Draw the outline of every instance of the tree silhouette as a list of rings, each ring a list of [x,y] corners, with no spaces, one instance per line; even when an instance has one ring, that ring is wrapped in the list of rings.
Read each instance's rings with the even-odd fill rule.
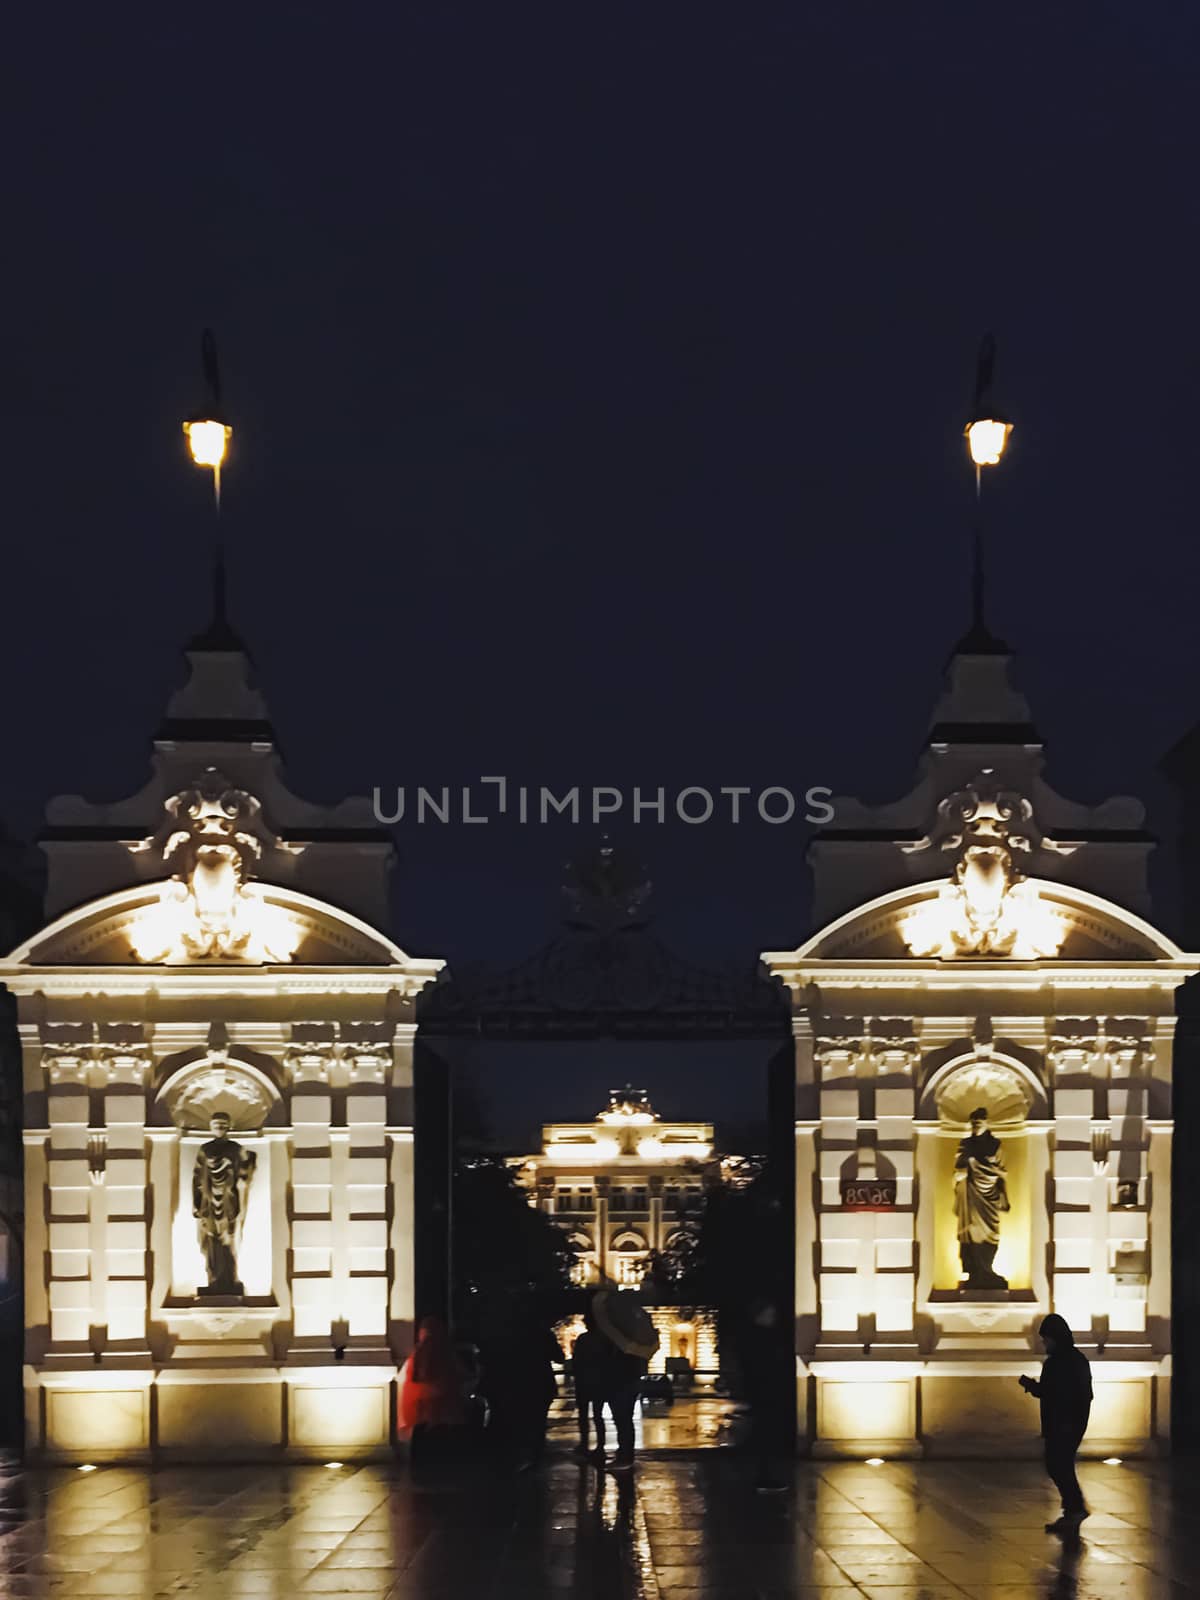
[[[550,1311],[558,1311],[568,1299],[576,1252],[564,1230],[529,1202],[528,1193],[516,1183],[513,1173],[500,1158],[469,1154],[460,1156],[455,1164],[453,1206],[453,1303],[456,1326],[464,1337],[473,1337],[490,1308],[507,1299],[533,1300]]]

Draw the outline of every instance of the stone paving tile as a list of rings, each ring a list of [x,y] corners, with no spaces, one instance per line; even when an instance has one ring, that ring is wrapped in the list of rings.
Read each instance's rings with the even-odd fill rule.
[[[936,1584],[898,1585],[864,1584],[863,1591],[870,1600],[962,1600],[964,1591],[954,1586]]]
[[[1094,1511],[1076,1546],[1066,1546],[1042,1529],[1055,1510],[1053,1493],[1034,1463],[899,1463],[875,1469],[856,1463],[796,1463],[786,1495],[755,1497],[738,1458],[713,1453],[643,1461],[633,1481],[603,1479],[563,1458],[518,1481],[504,1480],[481,1470],[427,1484],[414,1483],[403,1466],[249,1468],[22,1472],[0,1462],[0,1600],[305,1600],[306,1595],[398,1600],[703,1600],[1091,1600],[1200,1600],[1200,1472],[1183,1462],[1109,1468],[1088,1463],[1081,1474]]]

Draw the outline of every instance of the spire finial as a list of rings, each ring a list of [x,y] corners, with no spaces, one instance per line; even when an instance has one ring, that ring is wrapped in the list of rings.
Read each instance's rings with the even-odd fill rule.
[[[190,642],[189,649],[204,651],[245,652],[245,646],[229,621],[227,571],[224,539],[219,531],[214,545],[211,578],[211,614],[207,627]]]

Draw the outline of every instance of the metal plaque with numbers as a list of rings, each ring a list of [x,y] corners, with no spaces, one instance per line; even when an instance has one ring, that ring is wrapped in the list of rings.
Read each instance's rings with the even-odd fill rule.
[[[841,1203],[843,1208],[861,1210],[887,1210],[895,1207],[897,1185],[894,1179],[850,1179],[841,1181]]]

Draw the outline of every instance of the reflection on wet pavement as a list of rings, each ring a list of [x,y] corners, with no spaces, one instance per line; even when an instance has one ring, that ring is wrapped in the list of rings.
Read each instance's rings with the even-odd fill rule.
[[[710,1596],[741,1600],[1078,1600],[1186,1600],[1200,1593],[1200,1472],[1186,1462],[1082,1466],[1081,1475],[1093,1512],[1074,1546],[1042,1531],[1056,1510],[1053,1493],[1034,1463],[796,1463],[782,1496],[755,1496],[742,1460],[726,1451],[643,1459],[633,1478],[614,1479],[557,1455],[540,1473],[507,1479],[479,1466],[414,1484],[404,1465],[288,1466],[20,1471],[11,1465],[0,1478],[0,1597],[192,1596],[199,1600],[303,1600],[306,1596],[485,1600],[494,1597],[648,1600]]]
[[[678,1398],[671,1406],[639,1404],[635,1412],[635,1438],[638,1449],[659,1450],[694,1450],[729,1446],[744,1432],[738,1408],[732,1400],[710,1393]],[[577,1415],[574,1401],[567,1396],[556,1401],[551,1412],[549,1437],[555,1441],[570,1445],[577,1438]],[[609,1422],[609,1445],[613,1442]]]

